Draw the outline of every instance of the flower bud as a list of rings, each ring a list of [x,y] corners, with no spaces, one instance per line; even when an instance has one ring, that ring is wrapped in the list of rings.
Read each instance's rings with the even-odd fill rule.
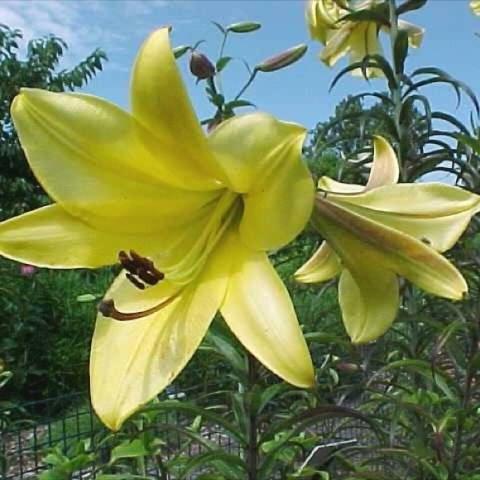
[[[215,75],[215,68],[207,56],[199,52],[194,51],[191,56],[190,63],[190,70],[192,74],[200,80],[209,78]]]
[[[257,30],[261,28],[261,24],[257,22],[250,22],[244,21],[246,22],[240,22],[232,24],[226,27],[226,30],[229,31],[236,33],[249,33]]]
[[[290,65],[294,63],[300,59],[306,52],[308,47],[304,44],[300,44],[285,51],[279,54],[273,56],[265,60],[256,66],[255,70],[263,72],[272,72],[281,69]]]
[[[181,45],[174,48],[173,49],[173,53],[175,58],[177,59],[184,55],[187,51],[191,49],[191,47],[186,45]]]
[[[335,367],[339,372],[346,373],[354,373],[358,371],[360,367],[356,364],[347,362],[338,362]]]

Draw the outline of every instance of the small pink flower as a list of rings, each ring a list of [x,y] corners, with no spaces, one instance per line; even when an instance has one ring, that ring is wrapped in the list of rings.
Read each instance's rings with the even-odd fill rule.
[[[33,277],[37,270],[37,268],[32,265],[26,264],[22,264],[20,267],[20,275],[24,277]]]

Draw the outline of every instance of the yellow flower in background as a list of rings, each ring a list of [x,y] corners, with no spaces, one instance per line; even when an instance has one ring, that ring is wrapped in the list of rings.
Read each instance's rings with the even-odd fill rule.
[[[470,3],[470,7],[472,11],[475,15],[480,15],[480,0],[471,0]]]
[[[116,279],[101,305],[92,342],[90,370],[92,403],[99,416],[111,429],[117,430],[128,416],[155,396],[179,374],[198,347],[217,311],[221,312],[234,334],[265,366],[290,383],[304,388],[314,385],[314,373],[309,353],[286,289],[267,258],[266,250],[278,248],[296,237],[310,217],[314,196],[314,184],[300,156],[306,130],[295,124],[282,122],[262,112],[232,118],[219,126],[206,138],[192,109],[170,46],[167,28],[154,32],[143,45],[134,64],[131,88],[131,115],[102,99],[90,95],[23,89],[12,105],[12,116],[31,168],[55,203],[0,224],[0,251],[4,256],[34,265],[55,268],[94,268],[120,261],[126,272]]]
[[[319,57],[327,66],[332,67],[338,60],[346,55],[350,56],[350,63],[360,62],[367,55],[381,54],[382,48],[378,37],[380,28],[388,32],[388,26],[380,25],[374,21],[362,21],[342,20],[348,13],[368,10],[384,3],[382,0],[365,0],[349,3],[350,12],[346,7],[346,2],[344,2],[345,8],[342,7],[342,0],[308,0],[306,8],[306,20],[311,38],[320,42],[325,45]],[[403,20],[398,20],[399,29],[407,31],[409,36],[409,42],[412,47],[419,47],[423,39],[424,29]],[[366,70],[369,77],[382,74],[379,70],[371,68]],[[358,76],[362,76],[361,69],[355,69],[352,74]]]
[[[297,280],[305,283],[324,282],[340,274],[339,299],[344,325],[353,343],[365,343],[378,338],[390,327],[396,316],[400,301],[397,275],[404,277],[427,292],[446,298],[460,300],[467,291],[467,285],[462,276],[451,263],[437,252],[444,252],[452,247],[466,228],[472,216],[480,210],[480,197],[460,188],[436,183],[412,184],[397,184],[399,172],[397,158],[390,144],[381,137],[374,137],[374,159],[367,186],[339,183],[327,177],[320,178],[312,222],[325,240],[311,259],[295,273]]]

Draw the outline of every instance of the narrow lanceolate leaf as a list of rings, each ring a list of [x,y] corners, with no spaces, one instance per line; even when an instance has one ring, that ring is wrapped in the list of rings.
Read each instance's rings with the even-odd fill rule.
[[[429,0],[407,0],[407,1],[400,5],[397,9],[397,15],[400,15],[404,13],[422,8],[427,2]]]
[[[216,63],[216,68],[217,72],[221,72],[228,64],[232,59],[232,57],[226,56],[225,57],[221,57]]]

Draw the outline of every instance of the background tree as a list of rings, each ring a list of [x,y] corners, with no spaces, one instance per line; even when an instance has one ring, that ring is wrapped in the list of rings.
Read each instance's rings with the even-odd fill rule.
[[[0,402],[5,399],[38,399],[68,391],[83,390],[87,382],[88,344],[95,312],[95,302],[78,303],[77,297],[89,291],[101,295],[110,276],[109,269],[99,274],[81,271],[68,272],[62,279],[49,270],[33,271],[31,275],[24,275],[17,264],[0,258],[0,276],[4,285],[0,301],[0,385],[5,371],[14,375],[0,394]],[[15,131],[10,112],[11,103],[22,87],[39,88],[57,92],[70,91],[83,87],[101,70],[107,57],[103,50],[97,49],[71,69],[60,69],[60,62],[67,49],[67,44],[61,39],[53,35],[29,41],[24,54],[21,50],[22,33],[0,23],[0,219],[5,219],[48,203],[48,198],[31,172]],[[43,341],[38,341],[39,331]]]
[[[23,36],[20,30],[0,24],[0,194],[2,201],[0,212],[0,220],[37,207],[47,202],[45,194],[31,172],[12,123],[10,107],[12,101],[22,87],[39,88],[57,92],[70,91],[83,87],[101,70],[108,56],[98,48],[71,69],[59,69],[60,61],[68,48],[66,42],[53,35],[30,40],[27,45],[25,55],[21,53],[20,44]]]

